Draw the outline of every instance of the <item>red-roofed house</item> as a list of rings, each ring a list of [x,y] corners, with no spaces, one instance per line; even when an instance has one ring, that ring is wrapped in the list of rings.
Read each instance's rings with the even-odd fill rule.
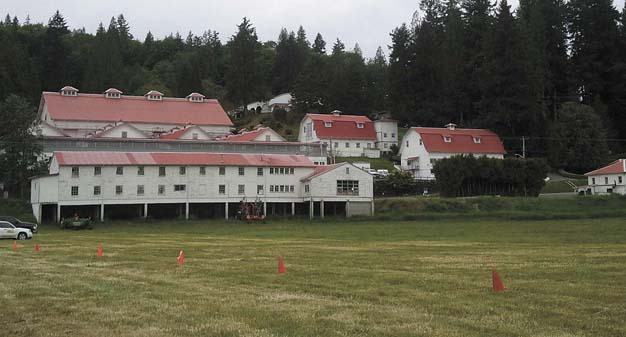
[[[401,157],[401,168],[412,173],[416,179],[435,179],[432,172],[433,164],[438,160],[458,155],[466,155],[483,156],[502,159],[506,152],[499,136],[491,131],[483,129],[457,129],[454,124],[450,124],[445,128],[435,128],[415,127],[410,129],[403,137],[399,152]]]
[[[267,127],[260,126],[250,131],[243,131],[237,134],[232,134],[217,138],[216,140],[232,142],[285,142],[286,140],[279,134],[271,128]]]
[[[196,125],[212,136],[220,136],[230,133],[232,122],[217,100],[204,98],[201,94],[193,93],[185,98],[167,98],[157,91],[151,91],[142,96],[131,96],[125,95],[119,90],[111,88],[101,94],[88,94],[78,93],[77,89],[67,86],[59,92],[43,92],[40,103],[38,119],[62,131],[72,137],[82,138],[89,134],[93,134],[107,125],[123,122],[132,124],[142,132],[149,136],[156,131],[169,130],[177,126],[191,124]],[[49,136],[45,128],[41,130],[43,136]]]
[[[586,192],[588,194],[610,194],[614,193],[624,195],[626,195],[626,159],[619,159],[606,166],[585,174],[588,179],[588,184]]]
[[[330,114],[306,114],[300,124],[299,141],[306,143],[322,143],[328,145],[328,152],[336,156],[347,157],[379,157],[381,152],[376,149],[377,135],[376,130],[372,121],[367,116],[349,115],[342,115],[337,111]]]

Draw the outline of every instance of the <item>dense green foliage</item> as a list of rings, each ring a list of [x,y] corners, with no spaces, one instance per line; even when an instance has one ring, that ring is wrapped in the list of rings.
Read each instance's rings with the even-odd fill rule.
[[[382,179],[374,179],[374,196],[381,196],[389,197],[396,196],[412,196],[436,193],[438,186],[435,181],[419,181],[415,180],[412,174],[408,172],[394,171],[387,177]]]
[[[525,159],[509,158],[502,160],[483,157],[463,156],[455,156],[447,159],[438,160],[434,166],[433,171],[442,196],[447,197],[458,197],[484,195],[529,196],[537,196],[545,184],[545,178],[549,168],[542,159]]]

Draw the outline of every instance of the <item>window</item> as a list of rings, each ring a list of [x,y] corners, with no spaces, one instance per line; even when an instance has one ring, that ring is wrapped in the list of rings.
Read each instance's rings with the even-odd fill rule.
[[[206,167],[203,166],[199,168],[199,174],[203,176],[206,175]]]
[[[383,138],[387,138],[387,133],[383,133]]]
[[[225,194],[225,185],[220,185],[219,184],[218,189],[219,194]]]
[[[116,175],[123,175],[124,168],[121,166],[120,166],[116,168]]]
[[[179,166],[179,175],[186,175],[186,168],[185,166],[181,166],[180,168]]]
[[[123,138],[128,138],[128,132],[126,131],[122,131],[121,136]]]
[[[79,187],[77,186],[72,186],[71,189],[71,195],[74,196],[78,196],[79,191]]]
[[[288,169],[290,170],[290,174],[292,174],[293,175],[295,171],[295,169],[293,168]]]
[[[592,184],[595,185],[596,183],[596,182],[595,178],[592,178]]]
[[[138,185],[137,188],[137,195],[144,195],[144,185]]]
[[[174,185],[174,191],[177,192],[182,192],[186,191],[186,185],[182,184],[178,184]]]
[[[274,190],[274,185],[270,185],[270,192],[272,192],[273,193],[275,189]]]
[[[396,135],[395,133],[392,133],[391,136],[392,139],[395,139]]]
[[[384,147],[386,150],[389,146],[389,144],[388,143],[384,143]]]
[[[245,194],[245,185],[240,184],[239,186],[238,184],[238,194],[243,195],[241,194]]]
[[[262,185],[257,185],[257,194],[261,195],[264,194],[264,186]]]
[[[244,176],[245,174],[245,169],[244,167],[240,167],[239,166],[238,171],[239,176]]]
[[[350,147],[350,143],[348,142],[345,143],[345,148],[349,148]]]
[[[266,142],[270,142],[271,140],[271,135],[265,135],[265,140]]]
[[[295,188],[294,185],[290,185],[289,188],[291,193],[294,193]]]
[[[159,176],[163,177],[166,176],[166,167],[162,166],[160,166],[159,169]]]
[[[115,187],[116,195],[121,195],[123,192],[123,187],[122,185],[118,185]]]
[[[450,143],[452,142],[452,138],[449,136],[445,136],[443,137],[444,141],[444,142],[449,143]]]
[[[284,168],[279,168],[279,171],[281,175],[284,174],[285,174],[285,172]]]
[[[137,169],[137,173],[139,176],[143,176],[145,174],[145,170],[143,166],[139,166]]]
[[[479,137],[473,137],[473,140],[475,144],[480,144],[481,142],[481,138]]]
[[[307,185],[305,185],[305,193],[310,193],[310,187],[307,183]]]
[[[348,167],[345,168],[345,173],[348,174],[350,174],[350,168]]]
[[[94,176],[100,176],[102,171],[102,167],[98,166],[97,166],[95,167],[94,168]]]
[[[280,185],[280,192],[285,192],[285,185]]]
[[[608,177],[603,178],[605,179],[605,185],[608,185],[609,184],[608,179]]]
[[[371,147],[371,143],[367,143],[367,148],[370,149]]]
[[[332,127],[332,122],[325,122],[325,127],[329,128]]]
[[[623,182],[622,177],[623,176],[619,176],[618,179],[618,183],[621,184],[622,184],[622,180]]]
[[[338,180],[337,183],[337,194],[340,195],[359,195],[359,181],[353,180]]]
[[[409,142],[407,139],[406,143],[406,147],[409,147]],[[421,144],[421,139],[420,141],[420,146]]]
[[[94,186],[93,190],[93,194],[97,196],[97,195],[101,195],[101,186]]]
[[[224,176],[225,174],[225,167],[219,167],[219,175]]]
[[[259,176],[263,176],[264,174],[264,169],[262,168],[257,168],[257,175]]]
[[[335,148],[338,148],[339,147],[339,143],[337,142],[335,142],[334,145]]]
[[[193,140],[197,140],[198,138],[198,133],[192,133],[192,138]]]
[[[165,193],[165,185],[158,185],[158,195],[164,195]]]
[[[270,174],[274,174],[274,168],[270,168]]]
[[[360,148],[361,146],[360,147],[361,144],[360,143],[356,143],[356,148]]]
[[[423,145],[423,142],[421,138],[419,141],[419,145]],[[407,141],[407,145],[408,147],[408,143]]]
[[[361,129],[364,128],[364,124],[362,123],[357,123],[357,128]]]
[[[79,167],[75,166],[71,168],[72,172],[72,177],[75,178],[79,177]]]

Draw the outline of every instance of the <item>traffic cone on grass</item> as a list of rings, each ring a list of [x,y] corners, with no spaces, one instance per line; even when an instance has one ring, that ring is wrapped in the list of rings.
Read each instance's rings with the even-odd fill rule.
[[[34,250],[35,248],[35,252],[40,252],[41,249],[39,244],[36,244]]]
[[[98,245],[97,252],[97,257],[103,257],[104,255],[103,249],[102,245]]]
[[[181,266],[183,266],[185,262],[185,255],[183,251],[184,250],[180,250],[177,260],[178,264]]]
[[[492,284],[493,292],[497,292],[496,293],[505,291],[506,289],[498,273],[495,269],[492,269]]]
[[[278,274],[284,274],[286,273],[286,269],[283,257],[281,256],[277,256],[278,264]]]
[[[12,247],[13,251],[17,251],[18,250],[17,241],[13,241],[13,243]]]

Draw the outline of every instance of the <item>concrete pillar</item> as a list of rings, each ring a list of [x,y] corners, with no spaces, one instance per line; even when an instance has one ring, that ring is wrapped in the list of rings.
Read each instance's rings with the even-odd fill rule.
[[[324,202],[322,199],[320,202],[320,216],[323,220],[324,218]]]
[[[314,215],[314,206],[313,199],[311,199],[309,203],[309,218],[312,219],[313,219]]]
[[[104,204],[101,204],[100,207],[100,222],[104,222],[104,208],[105,208]]]
[[[267,202],[263,202],[263,216],[267,216]]]
[[[145,202],[144,207],[143,218],[146,219],[148,218],[148,204],[146,203]]]
[[[351,217],[350,210],[350,202],[348,199],[346,202],[346,217]]]
[[[187,201],[185,204],[185,219],[188,220],[189,220],[189,204]]]
[[[225,220],[228,220],[229,218],[229,206],[227,201],[225,204]]]
[[[60,223],[61,219],[61,205],[57,203],[56,218],[56,222],[59,223]]]
[[[375,214],[375,204],[373,199],[371,202],[371,214],[369,215],[374,216]]]
[[[37,211],[36,215],[37,217],[36,219],[38,223],[41,223],[42,221],[42,211],[43,205],[41,204],[37,204]]]
[[[292,202],[291,205],[291,215],[294,216],[295,216],[295,202]]]

